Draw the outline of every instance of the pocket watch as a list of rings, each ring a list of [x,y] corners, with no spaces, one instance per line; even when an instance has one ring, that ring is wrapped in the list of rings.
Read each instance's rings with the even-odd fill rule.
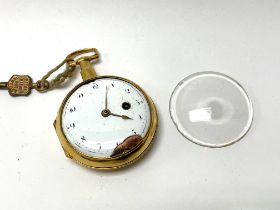
[[[133,163],[143,156],[148,150],[153,142],[157,127],[157,115],[156,108],[152,100],[142,88],[130,80],[116,76],[98,76],[92,66],[92,62],[97,60],[100,56],[96,48],[88,48],[76,51],[67,56],[63,62],[53,69],[38,82],[32,84],[32,80],[29,76],[23,75],[15,75],[6,83],[0,83],[0,87],[8,89],[11,96],[24,95],[28,95],[33,88],[41,92],[47,91],[55,87],[71,75],[78,65],[80,66],[83,82],[74,87],[67,95],[59,108],[57,116],[54,122],[54,127],[63,149],[66,156],[87,167],[98,169],[118,169],[129,165]],[[49,81],[47,79],[52,73],[56,71],[66,63],[66,70],[62,73],[57,75],[53,80]]]

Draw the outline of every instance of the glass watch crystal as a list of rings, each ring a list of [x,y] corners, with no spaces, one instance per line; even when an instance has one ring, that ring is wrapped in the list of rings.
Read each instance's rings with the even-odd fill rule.
[[[191,75],[182,80],[176,87],[171,95],[169,107],[172,120],[179,131],[182,135],[191,141],[200,145],[210,147],[223,147],[234,143],[241,139],[248,131],[252,123],[253,117],[253,109],[252,104],[247,94],[242,86],[232,78],[223,74],[215,72],[199,72]]]

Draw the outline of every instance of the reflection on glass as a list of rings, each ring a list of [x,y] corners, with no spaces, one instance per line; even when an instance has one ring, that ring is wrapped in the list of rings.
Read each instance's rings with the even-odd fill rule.
[[[212,118],[212,108],[210,107],[206,107],[208,108],[201,108],[189,111],[189,118],[190,122],[195,122],[210,121]]]

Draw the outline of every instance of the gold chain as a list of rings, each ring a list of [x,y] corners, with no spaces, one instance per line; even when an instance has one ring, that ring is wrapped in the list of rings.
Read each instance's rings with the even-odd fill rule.
[[[44,92],[55,88],[60,84],[64,82],[67,78],[72,76],[73,73],[76,68],[76,63],[72,61],[67,61],[69,60],[64,59],[61,63],[51,70],[39,80],[36,83],[37,87],[36,85],[35,89],[41,92]],[[66,64],[66,68],[63,72],[59,74],[53,79],[49,81],[47,80],[52,74],[60,69],[64,64]]]
[[[91,61],[95,60],[99,58],[99,54],[97,48],[86,48],[74,52],[70,54],[60,63],[55,67],[49,71],[39,80],[35,83],[32,83],[31,77],[27,75],[13,75],[8,82],[0,82],[0,89],[8,89],[10,95],[14,96],[29,95],[32,88],[33,88],[40,92],[45,92],[53,89],[57,87],[67,79],[71,77],[77,66],[83,61]],[[53,79],[49,80],[48,79],[52,74],[60,69],[63,65],[67,65],[66,66],[65,70],[54,77]],[[94,53],[94,54],[86,56],[82,54],[87,54],[89,53]]]

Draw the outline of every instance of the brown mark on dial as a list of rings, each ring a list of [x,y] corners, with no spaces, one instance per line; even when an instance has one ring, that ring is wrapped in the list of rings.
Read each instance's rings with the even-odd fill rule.
[[[144,143],[143,139],[140,135],[136,134],[137,135],[132,135],[126,138],[122,143],[118,144],[114,150],[113,151],[111,155],[111,157],[114,157],[127,152],[137,147],[138,147]]]

